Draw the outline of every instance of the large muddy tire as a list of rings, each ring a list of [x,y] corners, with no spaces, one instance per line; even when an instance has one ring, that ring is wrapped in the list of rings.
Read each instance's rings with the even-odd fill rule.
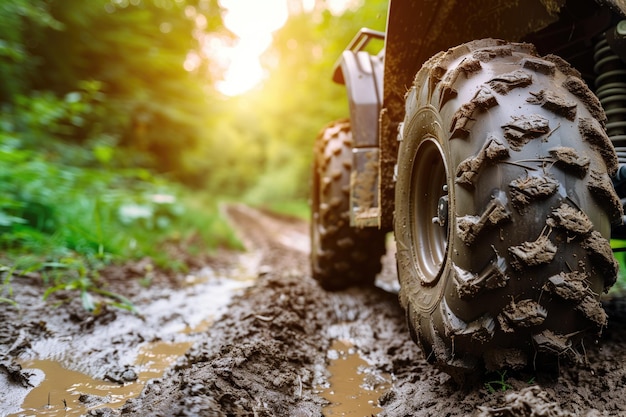
[[[350,179],[352,163],[352,136],[349,121],[340,121],[327,126],[316,139],[312,178],[311,214],[311,261],[313,277],[327,290],[340,290],[352,286],[372,285],[381,268],[381,257],[385,251],[385,233],[377,229],[367,228],[360,229],[350,227],[349,208]]]
[[[465,44],[435,56],[420,69],[406,99],[406,117],[401,125],[395,209],[395,228],[401,304],[405,308],[411,333],[429,360],[460,380],[469,373],[481,369],[519,368],[544,361],[577,360],[584,356],[583,335],[597,336],[608,321],[598,296],[615,282],[618,268],[609,244],[611,222],[621,222],[622,208],[609,179],[617,169],[617,155],[604,131],[605,115],[599,103],[573,68],[556,56],[536,57],[533,46],[488,39]]]

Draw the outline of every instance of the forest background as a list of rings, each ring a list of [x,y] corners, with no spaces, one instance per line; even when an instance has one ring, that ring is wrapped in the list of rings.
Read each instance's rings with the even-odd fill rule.
[[[331,82],[332,68],[342,51],[361,26],[384,30],[386,1],[344,1],[340,10],[324,0],[286,0],[289,17],[273,34],[271,43],[259,60],[265,75],[261,83],[235,97],[226,95],[218,89],[229,71],[221,50],[237,44],[238,36],[226,27],[224,5],[217,0],[5,0],[0,3],[0,271],[4,271],[0,289],[0,301],[11,303],[11,279],[34,271],[41,274],[51,293],[59,289],[79,290],[89,308],[89,293],[99,290],[98,271],[112,263],[148,258],[158,267],[180,271],[189,267],[165,247],[180,246],[193,256],[224,246],[236,247],[238,243],[219,214],[218,205],[224,201],[238,201],[306,216],[313,139],[326,123],[349,115],[344,88]],[[272,13],[270,8],[254,18],[262,19]]]

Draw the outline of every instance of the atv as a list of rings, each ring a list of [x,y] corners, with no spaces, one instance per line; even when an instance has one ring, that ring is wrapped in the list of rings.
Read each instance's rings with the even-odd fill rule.
[[[395,234],[400,299],[411,335],[428,360],[460,381],[484,370],[516,369],[584,359],[584,342],[596,340],[608,321],[599,296],[614,284],[620,270],[609,239],[625,236],[623,225],[626,169],[626,20],[626,6],[619,0],[434,1],[390,0],[386,33],[362,29],[341,55],[332,79],[346,86],[351,119],[330,123],[316,138],[312,180],[311,263],[313,277],[328,291],[372,284],[381,268],[381,257],[386,251],[386,235]]]

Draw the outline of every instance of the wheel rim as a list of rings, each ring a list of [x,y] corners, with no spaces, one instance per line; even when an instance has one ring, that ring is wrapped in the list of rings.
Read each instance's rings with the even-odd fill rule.
[[[419,144],[412,169],[409,216],[411,224],[410,230],[412,240],[417,243],[413,246],[413,260],[416,266],[423,284],[432,286],[440,277],[447,254],[450,211],[447,201],[447,170],[441,147],[433,137],[427,137]]]

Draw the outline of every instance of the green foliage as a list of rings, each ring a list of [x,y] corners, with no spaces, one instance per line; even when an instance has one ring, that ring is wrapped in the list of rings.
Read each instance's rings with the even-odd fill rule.
[[[270,201],[276,197],[304,199],[308,192],[311,143],[320,127],[329,121],[348,115],[344,87],[330,82],[333,65],[349,41],[361,26],[384,29],[387,1],[368,2],[367,7],[352,8],[340,16],[331,14],[320,0],[312,11],[295,12],[284,27],[275,34],[274,43],[265,58],[265,66],[271,75],[263,87],[243,97],[231,100],[220,99],[211,84],[220,73],[204,52],[212,36],[229,37],[223,26],[218,0],[7,0],[0,5],[0,64],[0,83],[0,103],[7,112],[20,115],[16,120],[2,120],[12,125],[0,130],[18,135],[32,147],[44,144],[49,134],[90,148],[92,159],[76,158],[59,145],[45,145],[48,150],[88,165],[101,164],[117,167],[141,166],[196,187],[235,196],[249,191],[250,199]]]
[[[14,272],[15,267],[11,267],[0,265],[0,272],[4,273],[4,277],[0,285],[0,304],[7,303],[17,307],[17,303],[12,299],[13,295],[13,291],[10,284],[10,280]]]
[[[26,113],[35,120],[25,120],[20,128],[42,140],[41,129],[51,121],[58,131],[45,130],[77,143],[84,143],[100,133],[116,138],[116,144],[130,150],[133,156],[118,162],[129,166],[139,164],[191,184],[198,184],[202,178],[195,166],[186,162],[187,156],[197,154],[198,143],[212,110],[210,80],[206,68],[209,64],[202,54],[194,53],[200,60],[192,71],[187,70],[188,58],[193,51],[201,51],[207,32],[221,28],[221,14],[216,0],[36,0],[9,0],[0,4],[0,65],[0,98],[0,106],[31,106]]]
[[[69,92],[60,98],[50,91],[36,91],[28,95],[18,94],[13,97],[13,111],[5,113],[1,118],[5,132],[19,136],[24,146],[37,147],[43,139],[51,135],[57,138],[72,141],[79,137],[92,138],[102,133],[103,127],[98,123],[97,119],[103,117],[104,110],[103,106],[104,96],[100,91],[101,85],[98,81],[87,82],[83,81],[78,83],[79,90]]]
[[[221,14],[216,0],[5,0],[0,5],[0,201],[0,245],[3,281],[0,290],[0,302],[11,302],[11,278],[30,271],[38,271],[50,287],[46,295],[62,290],[78,291],[86,308],[96,308],[91,294],[99,294],[114,304],[128,308],[128,301],[99,287],[98,271],[108,263],[150,256],[159,267],[184,270],[186,261],[164,249],[179,242],[200,253],[221,245],[237,245],[235,237],[216,211],[215,200],[193,209],[189,191],[153,173],[167,173],[170,178],[196,182],[199,170],[184,158],[194,154],[209,112],[211,91],[201,65],[191,72],[184,67],[191,50],[200,50],[206,32],[221,28]]]
[[[0,4],[0,103],[10,101],[13,96],[23,92],[28,88],[27,75],[35,68],[36,60],[29,54],[26,44],[38,40],[42,29],[49,28],[61,29],[61,24],[49,14],[47,1],[42,0],[3,0]]]
[[[131,309],[128,300],[104,290],[98,286],[98,271],[107,264],[150,256],[158,266],[169,269],[185,269],[185,261],[163,249],[174,242],[190,243],[188,248],[202,254],[218,246],[237,246],[236,239],[218,214],[214,202],[197,205],[188,190],[155,176],[145,169],[113,169],[110,159],[119,151],[107,142],[107,137],[96,137],[81,147],[59,140],[62,136],[56,128],[74,117],[93,114],[93,107],[80,104],[80,97],[59,99],[50,93],[18,98],[15,110],[0,117],[0,163],[0,251],[4,254],[2,259],[4,278],[0,290],[0,302],[11,302],[11,276],[39,270],[49,288],[45,296],[60,290],[77,290],[86,309],[99,308],[93,301],[92,293],[104,296],[108,303],[123,308]],[[38,135],[45,137],[48,141],[35,150]],[[44,126],[57,134],[53,136],[45,131]],[[18,125],[26,126],[22,132],[17,129]]]
[[[98,271],[109,263],[151,257],[158,266],[168,269],[186,269],[184,260],[164,249],[176,243],[186,244],[188,250],[203,254],[218,246],[236,246],[237,242],[232,232],[218,214],[214,203],[196,204],[193,197],[185,189],[158,179],[144,170],[106,170],[72,166],[50,161],[34,151],[12,148],[5,143],[0,150],[0,249],[5,255],[4,263],[20,270],[39,271],[43,274],[45,283],[51,286],[45,296],[60,290],[74,290],[79,292],[84,305],[90,309],[94,308],[91,293],[103,295],[120,307],[129,308],[129,303],[119,296],[107,292],[98,287]],[[2,288],[10,288],[8,277]],[[7,272],[5,276],[10,277],[13,272]]]
[[[103,302],[97,303],[94,299],[93,294],[97,294],[105,297],[106,303],[135,313],[135,309],[131,301],[125,297],[102,289],[98,287],[96,282],[89,274],[89,269],[84,263],[82,259],[70,257],[60,259],[58,262],[46,262],[43,266],[53,270],[55,272],[53,281],[53,285],[46,290],[43,297],[45,301],[53,293],[61,290],[70,291],[78,291],[84,309],[91,311],[97,314],[96,310],[102,306]]]
[[[72,251],[78,252],[93,260],[106,260],[122,255],[134,257],[145,256],[154,242],[137,243],[134,235],[151,234],[165,234],[182,223],[192,226],[185,218],[188,214],[180,200],[184,190],[162,181],[143,169],[115,171],[77,167],[51,162],[33,151],[9,149],[0,147],[0,231],[0,248],[18,250],[27,253],[37,253],[49,251],[49,244],[62,254]]]

